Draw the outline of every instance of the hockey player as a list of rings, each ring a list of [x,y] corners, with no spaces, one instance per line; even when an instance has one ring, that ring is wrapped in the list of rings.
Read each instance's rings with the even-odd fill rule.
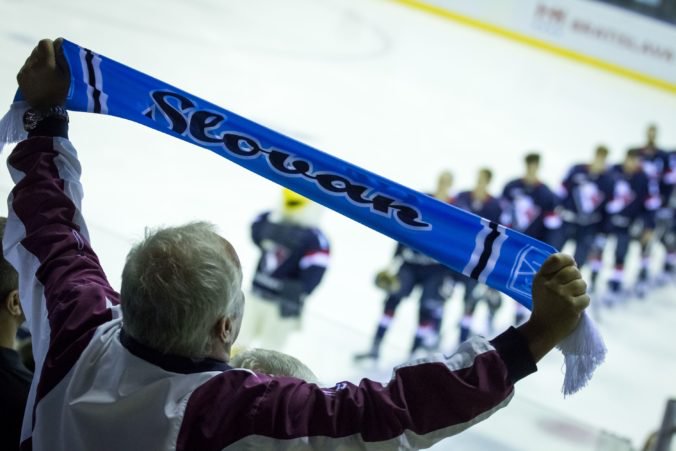
[[[283,204],[280,212],[264,212],[252,223],[251,232],[252,240],[262,252],[256,268],[250,298],[247,303],[247,316],[242,328],[240,342],[247,346],[257,340],[260,347],[275,349],[282,349],[289,334],[300,328],[303,305],[306,299],[320,283],[324,275],[329,259],[329,244],[325,236],[317,227],[320,207],[307,199],[285,188],[283,192]]]
[[[656,143],[657,135],[657,129],[656,125],[652,124],[647,128],[646,135],[646,143],[642,146],[636,149],[639,155],[643,172],[647,175],[650,183],[650,194],[651,196],[660,198],[660,205],[666,205],[665,201],[674,183],[673,178],[670,174],[671,170],[669,153],[659,148]],[[657,202],[657,200],[651,200],[651,202]]]
[[[555,244],[556,238],[562,223],[561,219],[555,210],[559,201],[556,195],[539,179],[538,175],[540,164],[540,155],[536,153],[528,153],[524,160],[526,168],[525,175],[508,183],[505,187],[502,194],[503,212],[502,223],[507,226],[540,240],[550,244]],[[522,323],[530,312],[524,307],[517,303],[515,319],[516,324]]]
[[[562,249],[568,240],[574,240],[576,246],[574,256],[575,260],[580,268],[587,262],[592,252],[594,241],[601,233],[606,214],[606,204],[612,196],[612,178],[608,170],[607,162],[608,150],[605,146],[597,146],[593,160],[588,164],[577,164],[571,167],[564,179],[561,186],[561,215],[563,222],[558,239],[554,244],[558,249]],[[594,257],[591,261],[593,280],[600,269],[600,260],[594,251]]]
[[[455,197],[453,204],[457,207],[470,212],[494,222],[499,222],[502,212],[500,201],[489,193],[488,188],[492,178],[492,171],[486,167],[479,170],[476,186],[473,190],[461,192]],[[479,301],[483,300],[487,302],[489,311],[488,326],[488,334],[492,336],[493,324],[493,319],[502,302],[501,294],[496,290],[488,287],[468,277],[463,276],[465,285],[464,302],[464,313],[460,323],[460,342],[465,341],[470,335],[472,319],[475,309]]]
[[[540,155],[536,153],[531,153],[525,156],[526,173],[523,177],[513,180],[506,185],[502,193],[503,211],[503,223],[514,229],[540,240],[551,244],[555,239],[555,231],[561,227],[561,219],[555,210],[558,204],[557,196],[539,179],[538,175],[540,164]]]
[[[651,249],[651,244],[654,238],[661,241],[667,246],[665,239],[665,233],[670,229],[673,213],[669,207],[669,200],[675,179],[671,173],[668,153],[658,147],[656,142],[657,136],[657,128],[656,124],[650,124],[646,131],[646,143],[642,146],[637,148],[641,162],[642,169],[648,177],[649,183],[649,200],[647,206],[649,210],[646,214],[651,216],[644,225],[640,239],[641,243],[641,263],[637,286],[637,295],[644,296],[648,283],[648,268],[650,263]]]
[[[662,236],[662,241],[665,247],[666,252],[666,256],[663,268],[662,280],[667,281],[673,278],[676,271],[676,196],[673,189],[676,182],[676,150],[669,152],[669,167],[670,169],[664,177],[665,183],[670,186],[669,192],[664,200],[665,204],[664,207],[668,209],[670,222],[666,228],[665,232]]]
[[[611,305],[618,300],[621,292],[624,275],[624,267],[631,237],[630,230],[638,221],[644,221],[647,228],[651,229],[653,225],[650,210],[651,195],[649,186],[650,182],[648,177],[641,168],[640,152],[635,148],[627,152],[624,163],[613,166],[611,172],[613,187],[613,194],[606,206],[609,233],[616,237],[615,262],[614,270],[608,282],[609,291],[606,297],[606,303]]]
[[[388,293],[384,305],[384,309],[369,351],[355,355],[355,360],[378,359],[382,341],[392,321],[398,306],[405,297],[409,296],[415,287],[419,286],[422,290],[419,307],[419,322],[411,349],[411,354],[421,350],[435,350],[439,343],[444,303],[449,296],[453,285],[453,274],[450,269],[424,254],[400,243],[397,246],[393,260],[388,268],[379,272],[376,277],[376,285]],[[434,197],[445,202],[452,201],[449,194],[453,181],[451,173],[444,171],[439,175]]]

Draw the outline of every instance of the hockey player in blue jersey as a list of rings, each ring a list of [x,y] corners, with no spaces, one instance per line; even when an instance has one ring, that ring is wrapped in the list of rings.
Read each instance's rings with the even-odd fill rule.
[[[608,292],[605,298],[606,303],[611,305],[618,301],[623,287],[624,271],[625,262],[631,238],[631,228],[640,221],[644,221],[644,227],[652,229],[653,225],[652,221],[654,217],[651,213],[651,203],[650,182],[641,165],[640,153],[636,148],[628,151],[623,163],[613,166],[610,172],[612,177],[613,189],[612,197],[606,205],[607,217],[607,231],[616,238],[615,261],[614,270],[608,282]]]
[[[392,261],[388,268],[379,272],[376,277],[376,285],[387,293],[382,314],[370,348],[367,352],[355,355],[355,360],[370,359],[378,359],[380,352],[381,344],[394,317],[397,308],[403,299],[411,294],[416,285],[422,289],[420,299],[418,325],[411,349],[411,354],[421,350],[435,350],[439,343],[444,304],[453,286],[453,274],[450,269],[424,254],[399,243]],[[452,200],[449,194],[453,181],[452,175],[445,170],[438,178],[437,187],[432,196],[447,203]]]
[[[648,268],[651,260],[652,248],[651,244],[655,241],[661,241],[666,244],[664,240],[665,234],[671,227],[673,213],[669,206],[669,202],[674,182],[670,167],[669,154],[657,146],[657,126],[651,123],[646,130],[646,142],[643,146],[636,148],[640,158],[642,169],[649,179],[649,198],[647,206],[649,210],[648,215],[654,215],[646,223],[643,229],[641,239],[641,263],[637,286],[637,294],[643,297],[648,285]]]
[[[540,155],[536,153],[531,153],[525,156],[526,173],[523,177],[513,180],[506,185],[502,193],[503,212],[503,224],[537,239],[551,244],[554,242],[556,234],[562,223],[561,219],[556,210],[559,200],[549,187],[540,180],[538,176],[540,164]]]
[[[289,334],[300,328],[303,305],[307,297],[312,293],[322,280],[329,261],[329,242],[317,226],[320,207],[309,200],[285,188],[281,211],[262,213],[251,225],[251,238],[261,252],[254,276],[252,290],[247,303],[247,313],[238,342],[245,346],[255,345],[265,348],[282,349]]]
[[[669,153],[664,150],[659,148],[656,143],[657,135],[657,129],[656,125],[652,124],[647,128],[646,135],[646,143],[642,146],[636,148],[641,162],[641,166],[643,171],[649,179],[649,185],[652,207],[654,209],[667,204],[666,199],[671,192],[671,188],[674,183],[673,176],[670,175],[671,169]]]
[[[465,284],[464,303],[464,313],[460,323],[460,332],[459,341],[462,342],[469,338],[474,311],[478,303],[483,300],[487,303],[489,311],[487,329],[488,334],[492,336],[493,326],[493,321],[495,314],[501,305],[502,299],[501,294],[496,290],[465,276],[458,275]],[[500,221],[502,210],[500,201],[489,193],[488,188],[493,176],[492,171],[486,167],[479,170],[476,186],[472,190],[459,193],[452,203],[457,207],[475,214],[496,223]]]
[[[662,242],[665,247],[666,255],[663,267],[663,273],[661,277],[662,281],[665,282],[672,280],[676,274],[676,193],[674,193],[674,186],[676,183],[676,150],[668,152],[669,158],[669,169],[664,177],[665,182],[670,188],[664,200],[665,204],[664,207],[668,209],[670,220],[662,237]]]
[[[559,200],[549,187],[540,180],[538,176],[540,165],[540,155],[536,153],[529,153],[524,159],[526,171],[525,175],[508,183],[503,190],[501,201],[503,208],[503,214],[501,222],[505,225],[549,244],[555,244],[556,237],[562,224],[561,219],[556,210]],[[521,324],[529,313],[527,309],[517,303],[515,319],[516,324]]]
[[[606,204],[612,196],[613,182],[607,163],[608,149],[604,146],[597,146],[593,160],[587,164],[577,164],[571,167],[562,182],[560,196],[561,200],[560,213],[563,223],[553,247],[562,249],[569,240],[574,240],[575,246],[574,258],[580,268],[587,262],[593,247],[594,240],[598,238],[606,217]],[[600,260],[592,259],[592,274],[597,274],[600,267]]]

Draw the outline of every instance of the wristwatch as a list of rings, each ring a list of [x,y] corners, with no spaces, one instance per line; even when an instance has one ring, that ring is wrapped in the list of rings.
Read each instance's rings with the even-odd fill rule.
[[[23,117],[23,122],[24,130],[28,132],[35,130],[42,121],[48,118],[52,118],[63,121],[67,124],[69,121],[68,112],[63,106],[53,106],[45,109],[34,109],[32,108],[26,111]]]

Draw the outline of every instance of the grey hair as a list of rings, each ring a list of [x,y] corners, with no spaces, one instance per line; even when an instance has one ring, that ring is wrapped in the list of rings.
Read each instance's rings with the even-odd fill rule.
[[[235,368],[243,368],[251,370],[255,372],[278,376],[294,377],[312,383],[317,383],[317,376],[303,363],[295,357],[277,351],[257,348],[253,348],[238,353],[230,359],[229,365]]]
[[[147,231],[145,239],[133,247],[129,253],[122,273],[121,294],[121,304],[125,331],[142,343],[160,352],[191,357],[203,357],[210,351],[213,328],[220,317],[242,315],[241,289],[241,266],[234,250],[229,243],[217,234],[213,225],[201,221],[180,226]]]

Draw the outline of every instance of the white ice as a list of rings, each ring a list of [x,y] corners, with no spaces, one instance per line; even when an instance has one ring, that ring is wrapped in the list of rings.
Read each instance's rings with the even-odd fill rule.
[[[8,106],[16,86],[14,76],[38,38],[62,36],[354,163],[416,189],[431,189],[437,172],[446,167],[455,173],[457,190],[470,188],[480,165],[495,168],[494,191],[521,171],[521,157],[529,150],[543,151],[543,179],[555,185],[569,164],[588,159],[597,143],[606,143],[617,161],[628,146],[642,143],[645,125],[652,120],[660,126],[659,141],[676,149],[676,96],[384,0],[219,0],[167,1],[0,0],[0,91]],[[236,246],[250,278],[257,254],[247,235],[250,221],[261,210],[275,207],[279,197],[278,187],[204,150],[122,120],[73,113],[70,136],[81,154],[86,194],[84,212],[90,226],[93,243],[114,286],[119,286],[121,268],[129,245],[142,236],[146,227],[204,219],[214,222]],[[676,396],[675,289],[668,288],[605,314],[601,327],[609,348],[608,360],[585,390],[565,400],[560,396],[562,357],[554,352],[542,362],[536,374],[519,383],[513,403],[480,426],[438,445],[435,449],[488,450],[595,450],[602,429],[639,443],[659,424],[666,398]],[[367,347],[381,310],[382,294],[372,284],[374,273],[388,262],[394,246],[391,240],[328,211],[322,224],[332,243],[333,260],[325,280],[307,306],[303,333],[293,336],[286,350],[307,362],[327,384],[366,375],[388,379],[390,367],[405,360],[416,320],[416,298],[403,303],[387,339],[383,360],[377,368],[354,368],[350,355]],[[444,328],[447,349],[455,344],[460,308],[459,291],[448,304]],[[508,326],[514,305],[508,304],[497,317],[500,327]],[[0,188],[5,196],[12,186],[5,171],[0,176]],[[481,331],[483,310],[476,321]]]

